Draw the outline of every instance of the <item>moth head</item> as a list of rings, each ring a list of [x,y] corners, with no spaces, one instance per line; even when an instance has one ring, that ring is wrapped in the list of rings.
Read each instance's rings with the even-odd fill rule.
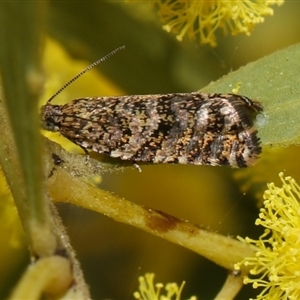
[[[60,125],[60,118],[62,114],[59,105],[55,105],[47,104],[41,107],[41,124],[43,129],[50,131],[59,131]]]

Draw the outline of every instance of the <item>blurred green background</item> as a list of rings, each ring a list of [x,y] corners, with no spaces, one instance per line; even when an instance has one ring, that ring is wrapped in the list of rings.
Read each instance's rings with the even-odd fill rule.
[[[75,83],[53,102],[64,102],[85,96],[187,92],[196,91],[233,70],[283,48],[300,42],[300,21],[299,17],[300,1],[286,1],[282,7],[274,7],[274,17],[266,17],[265,22],[256,27],[250,37],[242,36],[218,36],[218,48],[211,48],[186,39],[181,43],[176,40],[174,35],[164,31],[155,11],[146,3],[127,3],[120,1],[49,1],[41,18],[45,20],[40,29],[45,37],[45,53],[44,66],[46,78],[44,104],[50,95],[75,74],[74,65],[79,61],[83,68],[121,45],[126,45],[125,49],[97,67],[103,79],[96,82],[89,73]],[[257,166],[247,170],[234,170],[220,167],[170,165],[142,166],[142,174],[131,168],[116,173],[104,175],[100,186],[126,199],[167,213],[225,235],[258,237],[260,229],[253,225],[258,213],[256,196],[261,196],[267,182],[279,183],[278,172],[283,171],[300,182],[298,159],[298,147],[266,149]],[[227,271],[189,251],[129,226],[118,223],[104,216],[68,205],[58,204],[59,209],[90,288],[93,299],[133,299],[132,294],[138,287],[137,277],[151,271],[156,274],[156,280],[166,283],[187,281],[183,294],[183,299],[193,294],[202,299],[211,299],[217,293],[226,277]],[[23,246],[7,252],[0,261],[1,276],[0,299],[5,298],[18,279],[21,271],[29,263],[25,240]],[[245,287],[236,299],[246,299],[257,294],[249,287]],[[25,1],[19,3],[20,7],[26,5]],[[63,54],[68,57],[61,61]],[[19,22],[12,17],[11,22]]]

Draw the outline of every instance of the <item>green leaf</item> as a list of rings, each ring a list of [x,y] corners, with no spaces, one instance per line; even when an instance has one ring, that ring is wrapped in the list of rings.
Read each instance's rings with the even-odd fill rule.
[[[200,90],[207,92],[222,92],[234,89],[240,85],[238,94],[245,95],[251,99],[260,101],[264,105],[264,110],[263,114],[258,116],[257,121],[257,125],[260,137],[263,145],[276,146],[286,146],[300,143],[300,114],[300,67],[299,63],[300,55],[300,43],[280,51],[276,52],[257,61],[249,64],[211,84]]]
[[[43,88],[43,75],[40,69],[40,54],[42,18],[45,5],[44,3],[37,4],[28,2],[20,3],[8,1],[0,3],[0,40],[1,44],[0,57],[0,64],[5,102],[2,102],[1,111],[2,118],[1,129],[1,143],[0,160],[18,208],[24,227],[30,216],[34,219],[45,220],[45,206],[43,201],[41,180],[43,173],[40,146],[39,119],[37,113],[37,108],[39,96]],[[13,134],[13,138],[9,135]]]

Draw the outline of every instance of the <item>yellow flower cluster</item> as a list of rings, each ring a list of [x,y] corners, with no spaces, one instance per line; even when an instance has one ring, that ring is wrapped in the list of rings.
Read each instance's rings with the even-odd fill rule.
[[[148,273],[144,275],[146,276],[140,276],[139,279],[139,292],[135,292],[134,295],[135,299],[142,300],[150,300],[148,299],[155,300],[180,300],[181,296],[181,293],[184,285],[184,281],[180,287],[175,283],[169,283],[165,286],[166,294],[162,295],[161,291],[164,286],[162,283],[158,283],[154,285],[154,274],[152,273]],[[194,300],[198,299],[194,296],[190,298],[186,300]]]
[[[292,300],[300,299],[300,202],[300,187],[292,177],[284,177],[282,172],[279,175],[282,182],[282,187],[277,187],[272,183],[268,184],[268,189],[264,194],[264,207],[260,211],[259,217],[255,224],[265,226],[264,234],[257,240],[253,240],[249,238],[239,239],[253,246],[256,252],[256,257],[245,257],[244,261],[236,265],[237,270],[243,264],[251,268],[250,274],[258,277],[257,279],[248,277],[244,279],[244,284],[251,283],[254,288],[263,287],[262,292],[257,296],[256,300],[287,299]]]
[[[249,35],[255,25],[264,21],[264,16],[269,15],[273,15],[273,9],[268,7],[275,4],[279,5],[283,4],[284,0],[246,0],[242,1],[238,0],[204,0],[198,1],[188,0],[184,1],[178,0],[156,0],[152,2],[158,9],[159,14],[164,24],[163,28],[169,32],[171,31],[178,35],[176,37],[180,42],[186,34],[191,39],[199,39],[200,43],[215,46],[217,45],[216,38],[216,33],[217,29],[221,29],[225,35],[229,31],[233,36],[242,33]]]

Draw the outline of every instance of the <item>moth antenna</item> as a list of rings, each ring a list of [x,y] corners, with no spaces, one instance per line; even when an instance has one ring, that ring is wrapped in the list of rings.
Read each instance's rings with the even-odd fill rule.
[[[80,77],[93,68],[102,62],[106,60],[115,54],[119,51],[124,49],[125,47],[126,46],[121,46],[112,51],[108,54],[91,64],[78,74],[61,87],[55,94],[48,99],[47,103],[49,103],[66,88]]]

